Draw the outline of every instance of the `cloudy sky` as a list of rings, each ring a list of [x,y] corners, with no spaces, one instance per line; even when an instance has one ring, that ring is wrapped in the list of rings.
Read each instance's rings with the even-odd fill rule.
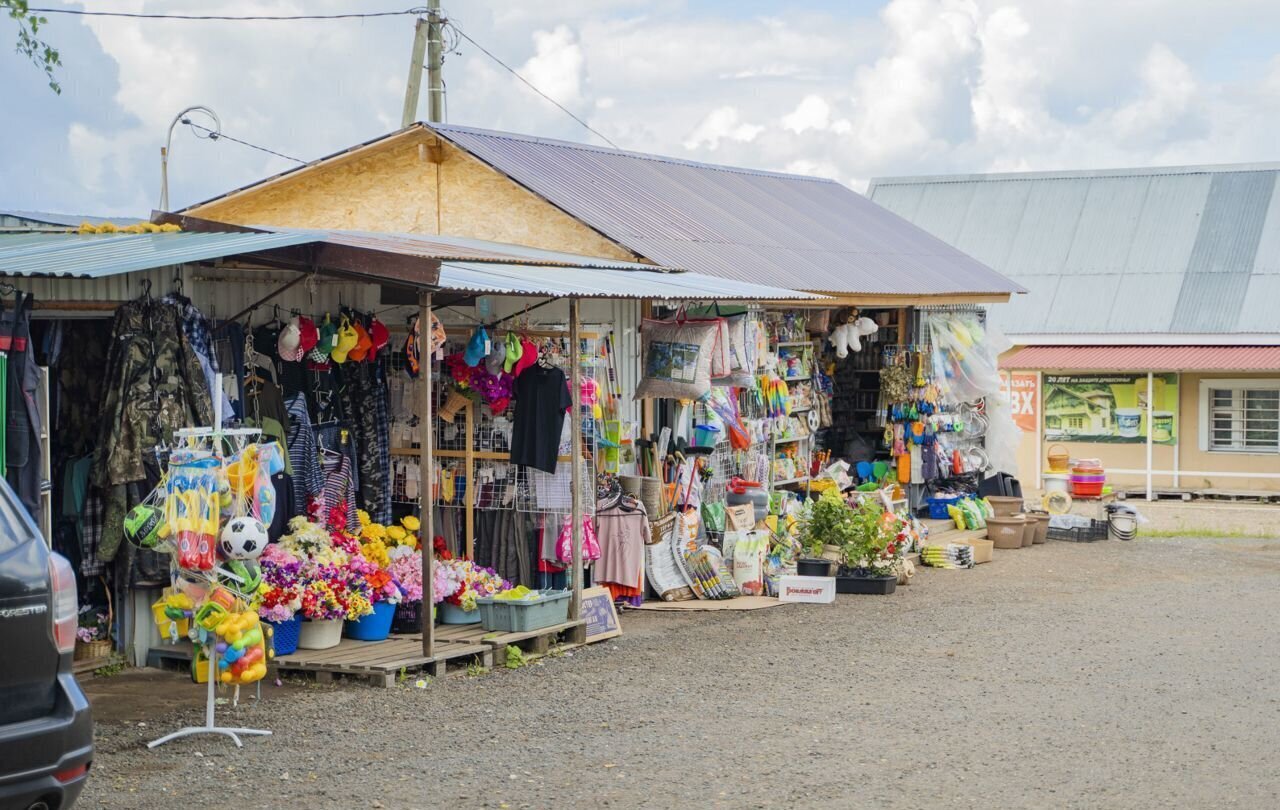
[[[1280,4],[1272,0],[772,0],[445,0],[445,9],[457,26],[621,147],[714,162],[831,176],[861,191],[870,176],[1280,160]],[[412,17],[336,22],[194,22],[104,19],[51,15],[46,38],[62,51],[61,97],[47,90],[42,74],[8,50],[14,25],[0,20],[0,206],[65,212],[145,215],[159,203],[158,153],[171,118],[185,106],[201,102],[219,112],[225,133],[306,161],[398,128],[413,26]],[[445,65],[449,122],[582,141],[595,137],[464,41]],[[227,142],[209,143],[181,126],[175,133],[171,172],[171,207],[198,201],[295,164]],[[180,13],[281,14],[390,10],[411,5],[387,0],[92,0],[90,9]]]

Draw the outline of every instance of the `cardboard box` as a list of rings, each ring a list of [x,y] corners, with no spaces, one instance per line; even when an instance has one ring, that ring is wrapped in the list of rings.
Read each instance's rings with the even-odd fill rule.
[[[956,544],[970,545],[973,549],[974,564],[979,564],[991,562],[993,555],[994,542],[990,539],[976,538],[969,539],[950,541]]]
[[[836,583],[834,577],[815,577],[792,575],[785,575],[779,578],[778,589],[778,597],[780,601],[826,604],[834,603],[836,591]]]

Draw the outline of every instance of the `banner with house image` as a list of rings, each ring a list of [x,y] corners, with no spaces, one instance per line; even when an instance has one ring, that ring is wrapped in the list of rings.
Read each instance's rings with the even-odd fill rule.
[[[1063,442],[1146,443],[1149,428],[1154,427],[1153,442],[1163,444],[1176,444],[1177,437],[1178,374],[1158,374],[1154,376],[1152,426],[1148,424],[1146,375],[1109,375],[1045,375],[1043,379],[1043,412],[1045,440]]]

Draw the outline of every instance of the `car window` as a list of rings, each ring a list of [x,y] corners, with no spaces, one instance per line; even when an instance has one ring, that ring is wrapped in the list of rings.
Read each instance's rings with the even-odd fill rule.
[[[0,478],[0,556],[5,555],[32,538],[40,536],[38,528],[7,483]]]

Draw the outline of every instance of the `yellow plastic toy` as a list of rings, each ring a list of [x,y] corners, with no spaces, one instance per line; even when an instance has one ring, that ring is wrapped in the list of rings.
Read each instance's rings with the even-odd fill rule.
[[[179,639],[187,636],[193,611],[193,602],[187,594],[166,589],[165,595],[152,605],[153,618],[161,636],[175,642]]]
[[[256,611],[248,610],[242,612],[226,615],[214,631],[222,640],[218,642],[215,648],[218,654],[219,680],[222,684],[242,685],[257,682],[266,676],[269,655],[266,639],[270,631],[262,626]]]

